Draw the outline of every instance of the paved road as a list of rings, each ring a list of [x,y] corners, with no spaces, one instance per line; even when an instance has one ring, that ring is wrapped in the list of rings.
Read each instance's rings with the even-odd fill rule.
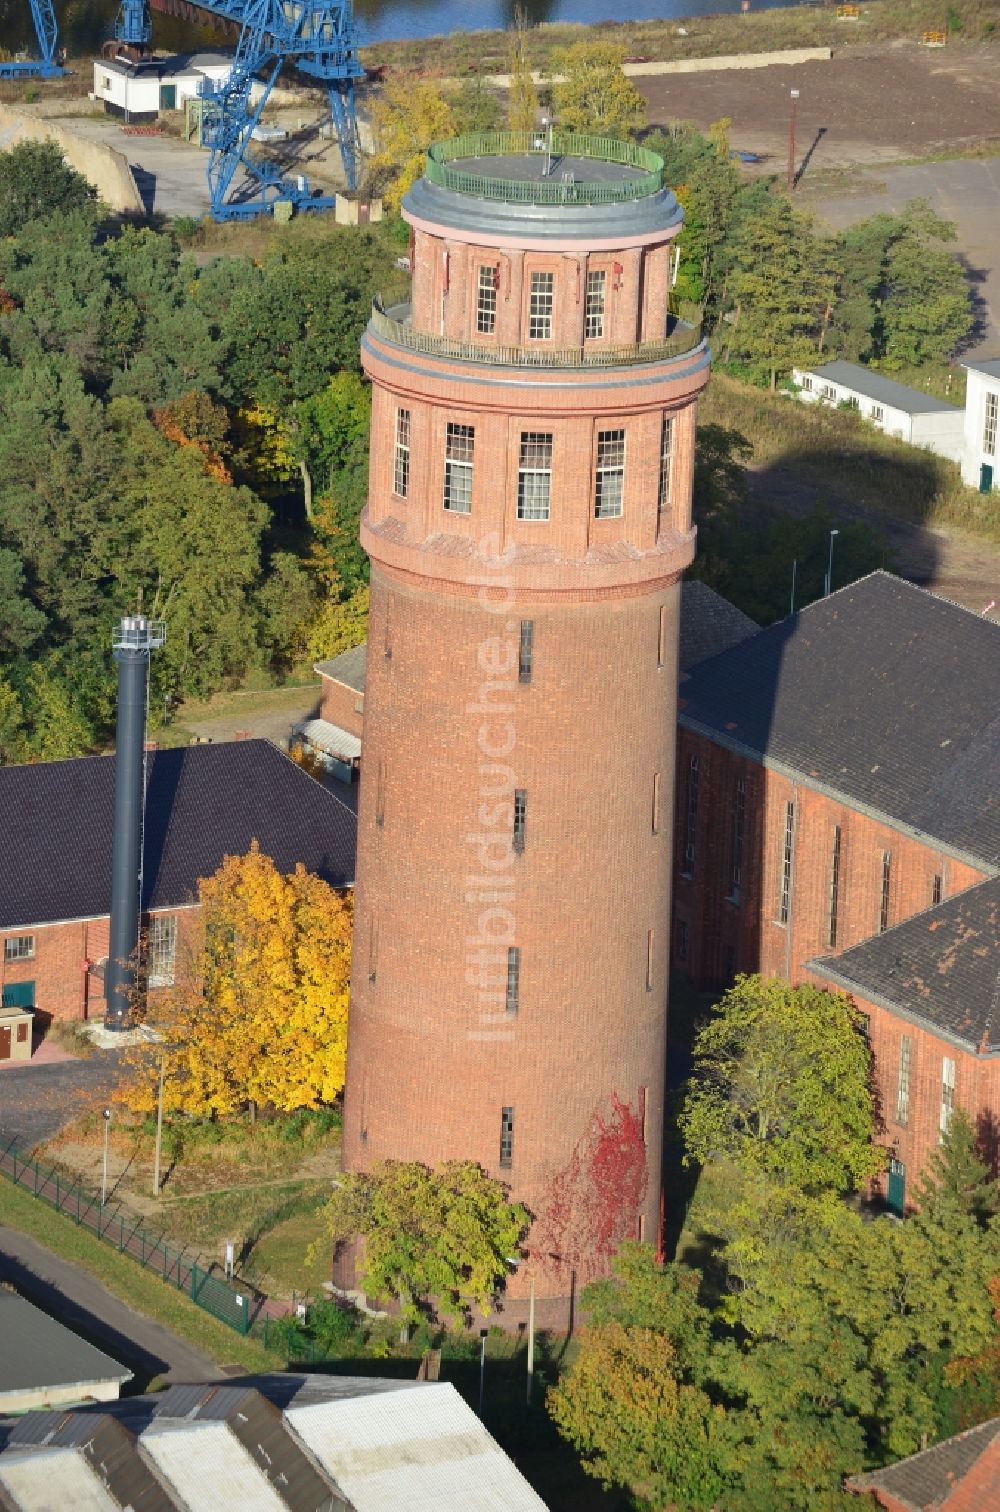
[[[104,1105],[116,1079],[116,1057],[109,1052],[91,1058],[54,1063],[6,1067],[0,1071],[0,1137],[15,1138],[22,1147],[30,1150],[59,1131],[68,1121],[90,1108],[99,1108]]]
[[[129,1391],[143,1391],[156,1376],[172,1381],[201,1382],[219,1379],[220,1369],[209,1356],[117,1299],[97,1280],[15,1229],[0,1225],[0,1281],[11,1285],[35,1304],[134,1372],[135,1378]]]

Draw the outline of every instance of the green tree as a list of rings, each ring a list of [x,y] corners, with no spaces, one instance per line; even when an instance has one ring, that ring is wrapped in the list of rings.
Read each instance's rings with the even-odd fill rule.
[[[31,601],[25,592],[25,578],[20,559],[15,553],[0,546],[0,658],[6,658],[24,651],[42,636],[46,623],[45,616]]]
[[[626,50],[612,43],[582,41],[553,54],[552,69],[562,80],[553,85],[552,94],[556,119],[560,129],[628,139],[644,126],[646,117],[646,100],[622,71]]]
[[[0,764],[11,764],[26,760],[28,754],[25,737],[23,708],[19,696],[6,677],[0,674]]]
[[[367,1296],[397,1299],[403,1321],[416,1324],[422,1312],[433,1310],[456,1322],[466,1321],[475,1306],[485,1311],[493,1305],[508,1268],[508,1259],[516,1254],[531,1219],[526,1207],[509,1202],[504,1187],[472,1162],[450,1161],[433,1172],[420,1162],[387,1162],[377,1165],[371,1173],[342,1173],[324,1212],[325,1227],[335,1243],[364,1239],[360,1279]]]
[[[54,213],[86,208],[96,201],[95,191],[82,176],[67,164],[59,147],[52,141],[25,141],[0,154],[0,237],[17,236],[27,222],[41,219]]]
[[[423,173],[427,149],[436,142],[456,135],[456,121],[452,101],[434,82],[426,80],[416,80],[401,75],[388,81],[373,104],[370,116],[376,149],[370,161],[370,168],[390,209],[397,210],[406,192]]]
[[[486,83],[481,75],[476,74],[462,81],[459,87],[447,96],[453,114],[455,130],[459,133],[472,132],[487,132],[496,130],[502,125],[503,113],[497,95]]]
[[[718,142],[690,127],[681,127],[671,134],[652,132],[642,144],[663,157],[665,181],[672,187],[684,211],[684,224],[677,242],[680,258],[675,294],[677,298],[705,304],[710,322],[715,319],[723,272],[720,257],[738,198],[743,188],[738,169],[728,155],[728,147],[720,151]]]
[[[762,200],[755,215],[746,219],[733,234],[726,285],[725,331],[719,335],[725,360],[745,370],[755,381],[767,380],[774,389],[779,374],[787,373],[795,363],[815,359],[825,318],[834,296],[838,270],[834,244],[815,235],[810,218],[793,210],[786,196],[773,192]]]
[[[759,1170],[804,1193],[842,1193],[856,1188],[883,1167],[884,1152],[873,1147],[874,1107],[870,1083],[870,1051],[859,1030],[858,1013],[846,999],[810,986],[793,987],[780,979],[740,976],[694,1039],[694,1072],[686,1087],[679,1121],[688,1164],[728,1155],[750,1171]]]
[[[80,709],[66,680],[57,675],[51,664],[39,663],[30,670],[25,683],[22,698],[24,713],[24,753],[28,759],[38,761],[60,760],[85,754],[94,744],[94,730]]]
[[[931,1152],[924,1167],[916,1194],[922,1220],[936,1222],[946,1229],[955,1217],[970,1218],[983,1225],[996,1213],[1000,1204],[996,1178],[978,1150],[976,1131],[971,1119],[964,1109],[956,1108],[939,1146]]]
[[[304,485],[306,518],[312,522],[314,487],[326,495],[332,491],[336,474],[356,464],[361,451],[367,450],[370,427],[371,401],[369,386],[353,372],[342,372],[335,375],[319,393],[304,400],[297,406],[295,444]]]

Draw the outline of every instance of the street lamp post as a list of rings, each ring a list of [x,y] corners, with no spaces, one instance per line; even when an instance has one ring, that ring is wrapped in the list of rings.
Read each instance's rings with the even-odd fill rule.
[[[527,1350],[526,1381],[526,1404],[529,1408],[532,1404],[533,1388],[535,1330],[535,1275],[533,1269],[530,1274],[529,1308]],[[520,1257],[507,1257],[507,1263],[517,1270],[524,1262]]]
[[[161,1051],[158,1092],[153,1181],[153,1197],[158,1197],[160,1193],[160,1177],[163,1115],[165,1068],[165,1056]]]
[[[101,1208],[105,1206],[107,1198],[108,1178],[109,1133],[111,1114],[110,1108],[105,1107],[102,1112],[104,1125],[103,1163],[101,1197]]]
[[[553,121],[548,117],[543,117],[542,124],[545,131],[546,154],[544,176],[547,179],[551,171],[552,149],[553,143],[552,143]]]
[[[795,138],[797,103],[801,92],[797,89],[790,89],[790,96],[789,139],[788,150],[787,185],[788,191],[793,192],[795,185]]]
[[[832,590],[832,567],[834,544],[834,538],[839,535],[839,529],[834,528],[830,530],[829,537],[829,543],[828,564],[825,585],[825,590],[824,597],[829,597]]]
[[[479,1415],[482,1419],[484,1402],[485,1365],[486,1351],[486,1341],[488,1334],[488,1329],[480,1329],[481,1350],[480,1357],[479,1407]]]

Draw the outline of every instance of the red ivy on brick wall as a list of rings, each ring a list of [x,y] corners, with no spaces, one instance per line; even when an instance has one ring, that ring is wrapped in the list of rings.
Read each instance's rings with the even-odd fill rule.
[[[566,1165],[549,1184],[532,1239],[531,1251],[548,1271],[573,1270],[578,1286],[608,1271],[611,1258],[624,1238],[637,1238],[639,1210],[647,1189],[646,1153],[641,1118],[613,1092],[609,1118],[598,1108]]]

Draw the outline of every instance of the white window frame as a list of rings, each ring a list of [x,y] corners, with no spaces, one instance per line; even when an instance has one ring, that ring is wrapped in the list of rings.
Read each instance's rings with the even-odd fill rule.
[[[458,422],[448,422],[446,427],[443,493],[443,508],[449,512],[469,515],[472,511],[475,427]]]
[[[32,934],[21,935],[8,937],[4,943],[4,960],[11,963],[35,959],[36,937]]]
[[[791,920],[796,818],[796,806],[794,801],[787,801],[785,808],[785,819],[782,838],[781,869],[779,881],[779,902],[777,922],[780,927],[787,927]]]
[[[905,1127],[909,1124],[910,1084],[912,1068],[912,1053],[913,1043],[911,1035],[903,1034],[900,1039],[897,1088],[896,1123]]]
[[[985,396],[984,411],[983,446],[983,453],[988,456],[995,456],[998,424],[998,413],[1000,413],[1000,396],[996,391],[988,390]]]
[[[396,410],[395,448],[394,457],[394,493],[399,497],[404,499],[408,497],[410,464],[411,410],[401,407]]]
[[[953,1058],[945,1056],[942,1060],[941,1093],[941,1101],[939,1125],[940,1129],[940,1136],[942,1140],[948,1131],[954,1111],[955,1102],[956,1064]]]
[[[658,510],[661,514],[669,508],[670,504],[672,469],[672,460],[674,440],[674,418],[672,414],[664,414],[662,418],[658,482]]]
[[[588,270],[586,283],[584,333],[585,340],[602,339],[605,333],[607,274],[605,269]]]
[[[520,433],[520,442],[517,505],[517,519],[525,521],[546,521],[550,519],[553,439],[553,433],[529,431]]]
[[[476,329],[479,334],[494,334],[496,326],[498,269],[493,265],[480,265],[479,270],[477,292],[477,310]]]
[[[154,915],[150,917],[147,939],[146,961],[147,969],[147,985],[153,988],[174,986],[176,970],[177,920],[175,915]]]
[[[624,492],[626,457],[626,431],[624,427],[616,427],[612,429],[598,431],[595,470],[594,515],[598,519],[621,518],[624,511]]]
[[[554,273],[546,270],[536,270],[530,273],[529,314],[528,339],[534,341],[552,340],[553,331],[554,283]]]
[[[873,423],[882,425],[884,419],[884,409],[882,405],[872,404],[870,412],[870,417]]]

